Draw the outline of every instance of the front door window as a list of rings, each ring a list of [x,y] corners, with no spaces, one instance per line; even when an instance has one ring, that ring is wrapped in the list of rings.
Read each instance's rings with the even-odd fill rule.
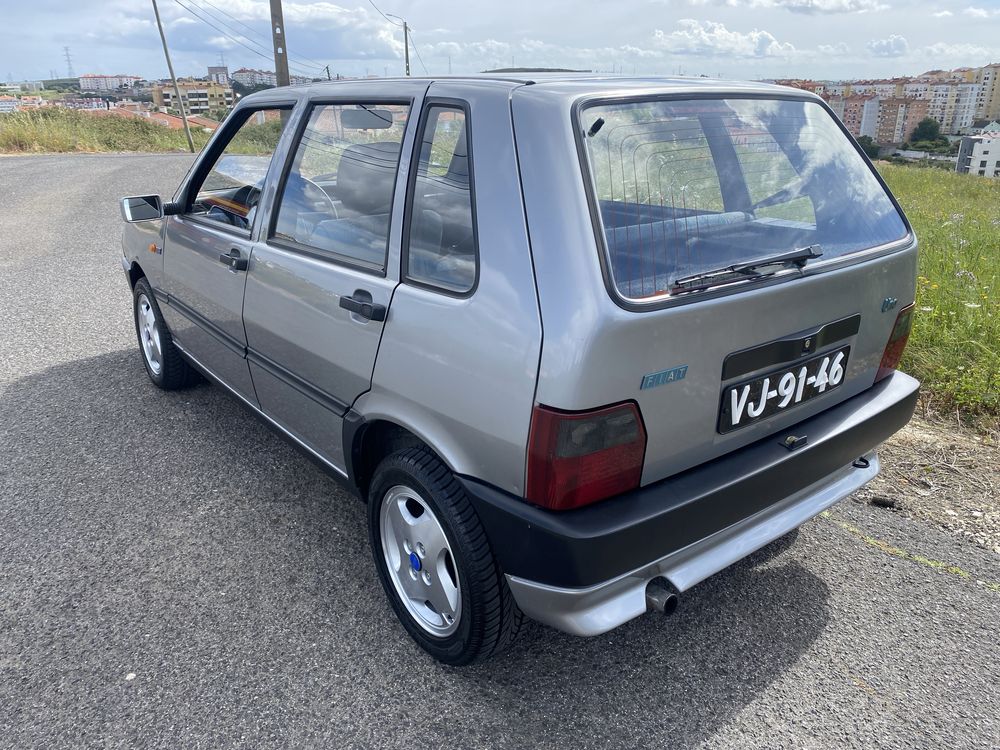
[[[264,109],[251,112],[233,135],[197,190],[190,213],[204,219],[241,230],[249,231],[254,219],[266,175],[287,119],[279,109]]]

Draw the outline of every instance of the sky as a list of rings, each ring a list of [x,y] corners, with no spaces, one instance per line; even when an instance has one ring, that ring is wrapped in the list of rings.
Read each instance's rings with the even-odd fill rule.
[[[929,69],[979,65],[1000,61],[1000,0],[617,0],[464,0],[460,2],[379,0],[343,0],[337,3],[284,0],[285,32],[293,74],[324,77],[323,66],[340,75],[400,75],[403,71],[403,30],[394,16],[404,16],[413,30],[412,74],[470,73],[498,67],[562,67],[631,74],[694,75],[746,79],[797,77],[835,80],[914,75]],[[63,48],[69,46],[75,74],[135,74],[149,79],[167,76],[150,0],[0,0],[0,79],[38,79],[68,72]],[[158,0],[177,74],[201,76],[223,56],[231,71],[241,67],[273,69],[268,0]]]

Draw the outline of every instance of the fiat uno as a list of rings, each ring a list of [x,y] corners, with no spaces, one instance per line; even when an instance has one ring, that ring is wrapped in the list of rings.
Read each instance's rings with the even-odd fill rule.
[[[810,93],[774,86],[692,79],[532,76],[362,80],[268,90],[243,98],[209,142],[170,201],[152,195],[123,198],[125,271],[133,293],[135,326],[146,372],[161,389],[181,389],[204,377],[220,385],[367,502],[371,552],[384,592],[403,626],[420,646],[443,663],[464,664],[492,656],[512,641],[525,616],[578,636],[603,633],[648,611],[672,612],[680,593],[793,529],[872,480],[880,469],[874,448],[909,421],[919,384],[896,369],[911,326],[918,246],[908,222],[877,172],[825,103]]]

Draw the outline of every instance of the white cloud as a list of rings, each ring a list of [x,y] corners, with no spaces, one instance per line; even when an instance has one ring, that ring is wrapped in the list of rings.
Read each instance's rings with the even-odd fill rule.
[[[682,19],[677,22],[677,30],[669,33],[658,29],[654,31],[654,43],[668,54],[714,57],[733,57],[754,58],[791,56],[796,50],[792,44],[779,42],[770,32],[755,29],[746,33],[729,30],[721,23],[691,19]]]
[[[942,11],[933,13],[932,16],[937,18],[941,18],[950,17],[954,15],[951,11],[947,10]]]
[[[974,18],[985,19],[996,13],[995,11],[990,11],[986,9],[971,6],[964,9],[964,14]]]
[[[891,6],[877,0],[683,0],[679,3],[675,3],[671,0],[653,0],[654,4],[670,5],[675,4],[682,4],[695,7],[714,5],[732,8],[767,9],[782,9],[797,13],[812,14],[854,14],[885,10]]]
[[[881,57],[899,57],[905,55],[909,50],[909,46],[907,41],[904,37],[893,34],[884,39],[871,40],[867,43],[866,47],[872,56]]]
[[[920,50],[921,54],[931,58],[944,58],[970,65],[978,62],[989,61],[995,55],[995,51],[978,45],[961,43],[951,44],[940,42],[928,46]]]
[[[851,54],[851,50],[850,46],[843,42],[832,45],[819,45],[817,48],[817,52],[822,55],[826,56],[843,57]]]
[[[782,8],[795,12],[811,14],[821,14],[864,13],[885,10],[891,7],[876,0],[746,0],[751,7],[769,7]]]

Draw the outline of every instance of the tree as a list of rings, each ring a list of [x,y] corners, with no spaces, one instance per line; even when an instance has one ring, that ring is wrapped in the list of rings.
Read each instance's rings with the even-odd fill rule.
[[[858,138],[858,143],[869,158],[874,160],[878,158],[880,149],[879,145],[869,136],[863,135]]]
[[[933,142],[942,139],[940,122],[930,117],[926,117],[920,121],[911,134],[910,138],[910,142],[927,141]]]

